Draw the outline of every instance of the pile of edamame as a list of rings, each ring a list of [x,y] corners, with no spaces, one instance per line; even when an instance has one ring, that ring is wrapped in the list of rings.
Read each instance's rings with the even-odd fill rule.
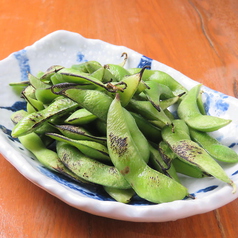
[[[35,155],[39,162],[49,169],[65,175],[80,183],[92,183],[102,187],[108,194],[118,202],[129,203],[135,195],[153,203],[162,203],[183,199],[190,196],[188,190],[180,181],[178,174],[198,178],[212,176],[232,186],[232,192],[236,193],[236,186],[223,169],[218,162],[234,163],[238,162],[238,155],[230,148],[221,144],[208,133],[219,129],[229,124],[232,120],[206,115],[201,96],[201,83],[188,90],[166,73],[158,70],[152,70],[147,67],[125,69],[127,54],[123,53],[124,59],[121,64],[110,64],[102,65],[96,61],[90,61],[74,65],[69,68],[56,65],[52,66],[45,72],[40,72],[35,76],[29,73],[27,82],[9,84],[15,89],[18,90],[27,103],[27,110],[20,110],[12,114],[11,120],[15,123],[11,136],[19,139],[23,146]],[[176,106],[178,111],[176,116],[169,111],[170,106]]]

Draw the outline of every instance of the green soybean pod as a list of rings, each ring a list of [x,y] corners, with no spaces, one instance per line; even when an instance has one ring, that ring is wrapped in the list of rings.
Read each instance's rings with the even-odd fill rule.
[[[82,154],[79,150],[72,146],[66,143],[62,142],[58,142],[56,147],[58,155],[61,161],[73,172],[78,176],[90,182],[98,184],[109,187],[112,187],[122,189],[129,189],[130,187],[129,183],[127,182],[121,174],[114,166],[110,166],[97,161],[90,158]]]
[[[43,103],[35,99],[28,97],[27,99],[26,97],[27,103],[27,112],[30,113],[42,110],[44,109],[44,107]]]
[[[29,82],[27,79],[26,81],[16,82],[9,83],[9,87],[10,85],[12,89],[15,94],[20,97],[22,93],[23,90],[28,86],[29,86]]]
[[[153,142],[158,143],[161,139],[161,130],[157,127],[151,124],[150,122],[140,115],[136,113],[132,112],[129,113],[134,117],[134,118],[138,127],[140,130],[144,135],[147,139]]]
[[[44,122],[51,119],[52,117],[61,115],[76,108],[79,105],[73,101],[67,98],[63,98],[56,101],[51,104],[46,108],[40,111],[31,113],[27,115],[21,120],[16,124],[12,131],[12,135],[13,137],[17,137],[33,132],[37,129],[42,126]]]
[[[107,64],[106,67],[112,74],[115,78],[117,81],[121,81],[123,78],[124,77],[128,75],[130,75],[130,73],[123,67],[119,65],[109,64]]]
[[[82,153],[91,158],[103,161],[111,161],[109,156],[108,153],[107,147],[98,142],[86,140],[77,140],[69,138],[60,134],[54,133],[46,133],[46,135],[58,141],[60,141],[65,142],[74,146],[79,149]]]
[[[84,63],[76,64],[74,64],[70,67],[72,68],[79,71],[79,72],[88,73],[89,73],[86,67],[86,62],[82,62]]]
[[[130,126],[129,128],[130,134],[137,147],[138,151],[140,151],[141,156],[146,163],[148,163],[150,155],[150,151],[149,144],[146,138],[138,127],[134,118],[130,113],[130,112],[123,108],[123,111],[125,119]]]
[[[123,203],[128,203],[130,202],[132,198],[135,193],[133,189],[132,188],[126,189],[120,189],[112,187],[108,187],[104,186],[104,190],[113,198],[117,201]]]
[[[57,95],[52,92],[50,87],[48,88],[37,88],[35,91],[35,93],[36,99],[44,104],[50,105],[49,104],[59,96]]]
[[[149,88],[145,89],[144,92],[146,95],[148,99],[156,109],[157,107],[159,111],[160,109],[161,111],[160,105],[161,99],[166,99],[171,98],[175,96],[171,90],[170,88],[165,85],[159,83],[155,81],[148,81],[146,83]]]
[[[57,73],[58,75],[58,80],[62,83],[66,82],[70,83],[87,84],[85,85],[90,84],[95,90],[95,88],[100,87],[106,89],[106,87],[101,81],[94,77],[93,77],[86,73],[80,72],[72,68],[64,68]]]
[[[173,159],[172,163],[174,167],[178,174],[179,173],[190,177],[197,178],[201,178],[205,177],[210,176],[202,170],[196,166],[192,164],[189,164],[177,158]]]
[[[187,92],[188,90],[181,84],[171,76],[165,72],[160,71],[158,70],[154,70],[154,71],[148,78],[148,80],[155,81],[159,83],[163,84],[167,86],[171,89],[174,94],[175,95],[179,95]]]
[[[139,196],[147,200],[155,203],[159,203],[172,201],[176,200],[183,199],[188,193],[187,189],[182,185],[174,180],[148,166],[141,156],[140,152],[137,147],[130,133],[129,127],[131,126],[125,118],[123,108],[120,103],[119,95],[117,94],[111,105],[109,109],[107,123],[107,130],[108,146],[109,154],[114,165],[121,173]]]
[[[100,91],[95,90],[91,90],[74,88],[67,88],[69,89],[62,90],[61,93],[64,96],[69,98],[78,103],[80,107],[87,109],[90,112],[102,120],[105,121],[107,120],[107,113],[110,105],[112,101],[112,98],[104,93]]]
[[[120,93],[120,98],[122,106],[124,106],[124,107],[129,103],[131,99],[135,94],[139,86],[141,79],[141,73],[137,73],[139,74],[128,75],[122,78],[121,82],[125,83],[126,87],[123,91],[118,91],[119,95]]]
[[[91,60],[93,61],[89,61],[85,62],[85,66],[87,70],[87,72],[91,74],[100,68],[102,68],[102,66],[99,62],[95,61]]]
[[[51,76],[52,76],[59,71],[65,67],[58,65],[52,65],[54,66],[49,67],[46,71],[45,73],[41,74],[40,79],[42,81],[46,81],[51,82]]]
[[[165,142],[168,143],[173,152],[178,156],[178,158],[184,161],[195,165],[207,173],[224,182],[227,183],[233,187],[233,194],[236,190],[236,185],[229,177],[220,165],[201,147],[195,142],[190,139],[188,134],[183,134],[179,128],[186,128],[186,125],[184,121],[178,119],[173,121],[174,127],[168,126],[164,127],[161,132],[162,137]]]
[[[201,85],[202,84],[197,84],[191,89],[189,91],[184,97],[180,104],[179,103],[178,110],[177,110],[179,118],[184,120],[191,128],[201,131],[210,132],[217,130],[227,125],[231,122],[231,120],[225,119],[218,117],[207,115],[203,115],[200,111],[197,102],[198,95],[200,91]]]
[[[169,117],[165,114],[164,110],[158,110],[150,103],[152,102],[141,100],[131,99],[127,107],[126,108],[130,111],[137,113],[141,115],[148,120],[152,122],[151,123],[155,125],[157,124],[167,125],[171,124],[171,121]]]
[[[74,125],[82,125],[87,124],[95,120],[97,117],[86,109],[85,108],[81,108],[77,110],[70,115],[65,120],[66,123]]]
[[[181,84],[171,76],[165,72],[157,70],[151,70],[147,69],[143,74],[142,80],[145,81],[155,81],[159,83],[167,86],[171,89],[174,94],[175,95],[179,95],[187,92],[188,90]],[[132,74],[137,72],[141,69],[135,68],[134,68],[127,70]]]
[[[24,147],[32,153],[34,154],[37,159],[42,165],[51,170],[58,172],[67,176],[79,182],[81,182],[85,183],[87,181],[77,176],[73,173],[60,161],[58,156],[56,152],[51,150],[47,148],[46,147],[40,138],[36,133],[29,133],[29,134],[19,137],[19,140]]]
[[[100,143],[104,145],[106,145],[106,137],[101,137],[93,135],[92,135],[89,131],[85,130],[85,128],[72,125],[64,124],[62,125],[51,125],[53,126],[58,130],[60,131],[62,135],[71,139],[80,140],[85,140],[94,141]]]
[[[103,80],[104,72],[104,68],[102,67],[98,69],[97,70],[90,74],[90,76],[95,78],[100,81],[101,81],[105,82]]]
[[[220,161],[228,163],[234,163],[238,162],[238,154],[233,150],[227,146],[226,146],[222,144],[217,140],[205,132],[201,132],[190,128],[190,132],[191,138],[204,148],[212,157]]]
[[[163,173],[171,178],[175,179],[176,181],[180,183],[180,180],[174,167],[172,163],[168,166],[168,164],[166,164],[162,155],[160,151],[156,148],[154,146],[150,145],[150,161],[155,169],[162,173]]]
[[[17,111],[13,113],[12,112],[11,119],[14,124],[16,124],[21,120],[27,115],[29,114],[28,112],[22,109]]]

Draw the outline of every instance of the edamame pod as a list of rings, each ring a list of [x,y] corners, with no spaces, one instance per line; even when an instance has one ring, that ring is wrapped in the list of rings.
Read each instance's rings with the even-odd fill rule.
[[[50,67],[46,70],[46,71],[40,78],[40,80],[45,81],[51,81],[51,76],[58,72],[59,71],[65,67],[58,65],[54,65]]]
[[[204,105],[202,97],[203,91],[200,90],[200,91],[197,98],[197,104],[199,109],[201,113],[201,114],[206,115],[206,112],[205,105]]]
[[[167,166],[167,169],[169,169],[171,165],[173,159],[177,157],[176,156],[172,150],[170,148],[166,142],[162,140],[159,144],[158,147],[158,149],[164,162]]]
[[[117,201],[122,203],[126,203],[126,204],[130,202],[132,198],[135,193],[133,189],[129,188],[130,189],[120,189],[112,187],[108,187],[104,186],[104,190],[113,198]]]
[[[123,79],[119,82],[121,82],[125,83],[126,87],[123,91],[118,91],[119,95],[120,93],[120,98],[122,106],[124,107],[129,103],[131,99],[135,94],[139,86],[139,84],[141,80],[141,76],[142,72],[140,72],[140,73],[123,77]]]
[[[165,162],[163,158],[164,154],[161,153],[164,153],[158,150],[158,149],[151,145],[150,146],[150,161],[155,169],[169,177],[174,179],[178,182],[180,183],[180,181],[176,171],[173,165],[171,164],[168,166]]]
[[[158,143],[161,139],[161,130],[157,127],[151,124],[150,122],[140,115],[136,113],[132,112],[129,113],[134,117],[134,118],[138,127],[140,130],[148,140]]]
[[[119,95],[117,94],[110,107],[108,114],[107,126],[108,140],[108,146],[109,154],[113,163],[118,170],[123,174],[125,178],[130,184],[137,194],[141,197],[149,201],[156,203],[166,202],[173,201],[179,199],[183,199],[188,193],[187,189],[176,181],[157,171],[148,166],[142,158],[140,153],[137,148],[129,130],[130,126],[125,119],[124,111],[120,103]]]
[[[130,113],[130,112],[123,108],[122,108],[125,119],[130,126],[129,128],[130,134],[133,139],[134,142],[137,147],[138,151],[140,151],[140,154],[143,160],[147,163],[148,163],[150,155],[149,143],[143,134],[138,127],[135,120],[131,114]]]
[[[91,60],[93,61],[89,61],[85,62],[85,66],[87,70],[87,72],[91,74],[100,68],[102,68],[102,66],[99,62],[95,61]]]
[[[104,145],[106,145],[106,139],[105,137],[101,137],[95,136],[91,134],[86,130],[84,128],[72,125],[52,125],[57,129],[65,136],[71,139],[80,140],[87,140],[94,141],[100,143]]]
[[[44,104],[48,105],[54,101],[52,100],[54,100],[59,96],[57,95],[52,92],[50,87],[48,88],[37,88],[35,91],[35,95],[36,99]]]
[[[74,88],[69,88],[61,91],[60,93],[64,96],[71,99],[79,104],[79,106],[86,109],[99,118],[104,121],[108,120],[107,119],[107,113],[110,105],[113,99],[111,97],[100,91],[95,90],[91,90]]]
[[[233,150],[227,146],[226,146],[222,144],[217,140],[205,132],[201,132],[193,129],[190,129],[190,134],[192,139],[195,141],[201,146],[214,158],[220,161],[228,163],[234,163],[238,162],[238,154]]]
[[[201,178],[209,175],[199,168],[193,164],[185,162],[177,158],[177,155],[170,149],[168,144],[166,142],[162,141],[161,141],[159,145],[159,150],[161,154],[161,155],[165,161],[167,160],[173,168],[171,172],[175,173],[174,170],[179,173],[192,177]]]
[[[107,147],[101,144],[94,141],[82,140],[78,140],[72,139],[62,135],[55,133],[46,133],[46,135],[58,141],[60,141],[65,142],[74,146],[84,154],[89,157],[95,159],[103,161],[111,161],[108,154],[108,150]]]
[[[16,124],[21,120],[27,115],[28,115],[28,112],[24,110],[20,109],[22,110],[19,110],[15,112],[11,115],[11,119],[14,124]]]
[[[160,105],[160,103],[161,99],[165,99],[171,98],[175,96],[169,88],[169,87],[166,86],[155,81],[147,81],[146,83],[149,88],[148,88],[143,91],[145,95],[146,95],[148,99],[156,109],[160,111],[161,110]]]
[[[93,77],[86,73],[80,72],[71,68],[65,68],[56,73],[59,75],[58,80],[60,80],[62,84],[63,83],[67,82],[70,83],[87,84],[94,86],[94,88],[100,87],[106,89],[107,89],[105,85],[99,80]]]
[[[46,136],[45,135],[46,132],[55,132],[54,128],[48,123],[46,122],[47,123],[43,123],[43,125],[36,130],[35,129],[35,133],[39,136],[42,141],[46,146],[51,144],[53,142],[52,139]],[[14,124],[16,124],[21,120],[27,115],[30,114],[24,110],[20,110],[12,114],[11,119],[12,120]]]
[[[86,66],[86,62],[82,62],[84,63],[76,64],[72,65],[71,68],[78,70],[80,72],[89,73],[87,70]]]
[[[29,98],[27,97],[31,98],[36,99],[35,94],[35,89],[32,85],[28,85],[22,92],[23,99],[24,98]]]
[[[12,131],[12,136],[14,137],[18,137],[29,133],[34,131],[44,124],[42,123],[44,122],[51,119],[52,117],[61,115],[66,112],[70,111],[74,109],[78,106],[77,103],[76,103],[71,100],[67,98],[63,98],[56,101],[51,104],[46,108],[38,112],[34,112],[30,114],[29,114],[16,124]]]
[[[25,98],[27,102],[27,112],[30,113],[39,111],[44,109],[44,106],[42,102],[32,98],[28,97],[29,98]]]
[[[91,64],[90,61],[88,66],[87,63],[85,63],[87,70],[90,74],[91,77],[94,77],[104,83],[110,82],[114,82],[117,81],[115,76],[112,74],[110,70],[109,70],[107,65],[102,66],[101,64],[95,61],[91,61]]]
[[[170,107],[171,106],[172,106],[180,100],[181,96],[174,96],[174,97],[163,100],[160,101],[159,105],[161,110],[164,110]]]
[[[29,86],[29,82],[27,79],[26,81],[16,82],[9,83],[9,86],[11,86],[13,90],[16,94],[17,96],[21,96],[23,90],[28,86]]]
[[[78,176],[90,182],[98,184],[109,187],[112,187],[120,189],[128,189],[131,187],[128,183],[120,173],[114,166],[109,166],[92,159],[82,154],[78,149],[73,146],[63,142],[58,142],[56,147],[59,158],[70,170]]]
[[[178,95],[183,94],[189,91],[181,84],[168,74],[164,72],[158,70],[154,70],[148,78],[148,80],[155,81],[161,84],[163,84],[167,86],[171,89],[174,94],[174,95]],[[146,77],[146,74],[145,75]]]
[[[178,119],[173,121],[174,128],[171,126],[167,126],[163,128],[161,132],[163,140],[168,143],[173,152],[178,156],[178,158],[184,161],[195,165],[207,173],[224,182],[227,183],[233,187],[233,193],[237,192],[236,191],[236,187],[235,183],[231,180],[223,169],[206,151],[195,142],[188,138],[188,135],[183,136],[183,132],[178,129],[181,123],[183,128],[185,124],[183,121]]]
[[[97,70],[90,74],[90,76],[95,78],[100,81],[103,81],[104,72],[104,68],[102,67],[98,69]]]
[[[190,163],[190,164],[181,160],[181,159],[176,158],[174,159],[173,159],[172,163],[174,167],[178,174],[179,173],[190,177],[197,178],[202,178],[204,177],[211,176],[207,174],[202,170],[196,166]]]
[[[171,89],[174,94],[175,95],[179,95],[187,92],[188,90],[181,84],[168,74],[165,72],[157,70],[148,70],[148,69],[143,73],[142,80],[145,81],[155,81],[159,83],[167,86]],[[132,68],[128,70],[131,74],[134,73],[138,72],[140,70],[137,68]]]
[[[159,120],[148,120],[151,124],[161,129],[162,128],[167,125],[169,124],[164,122],[165,121]],[[166,116],[170,121],[169,125],[170,124],[171,124],[174,119],[175,119],[173,114],[167,109],[164,109],[163,111]]]
[[[130,75],[130,73],[123,67],[119,65],[111,64],[107,64],[103,67],[106,67],[111,73],[114,77],[114,78],[116,81],[120,81],[126,76]]]
[[[31,85],[36,89],[40,88],[44,88],[45,89],[50,87],[51,85],[40,80],[40,79],[29,73],[28,74],[28,79]]]
[[[116,76],[112,74],[112,73],[107,67],[107,65],[106,65],[103,67],[104,71],[104,72],[102,80],[103,83],[114,82],[116,82],[117,81]]]
[[[35,156],[42,165],[51,170],[58,172],[67,176],[79,182],[86,182],[85,180],[77,176],[73,173],[66,167],[64,165],[59,159],[57,153],[51,150],[46,148],[44,144],[38,135],[33,132],[23,136],[19,136],[19,140],[24,147],[35,155]]]
[[[171,120],[170,119],[165,113],[163,110],[158,111],[149,101],[143,101],[139,100],[131,99],[127,107],[126,108],[141,115],[148,120],[152,122],[150,123],[154,124],[155,121],[162,122],[162,125],[169,125],[171,124]]]
[[[198,84],[195,86],[185,95],[183,99],[179,105],[177,110],[179,118],[183,119],[191,128],[201,131],[209,132],[217,130],[227,125],[232,121],[230,120],[221,118],[213,116],[205,115],[201,114],[197,104],[197,98],[200,91],[201,85],[202,84]]]
[[[87,124],[95,120],[97,117],[86,109],[84,108],[80,108],[74,112],[68,117],[65,120],[66,123],[74,125],[82,125]]]

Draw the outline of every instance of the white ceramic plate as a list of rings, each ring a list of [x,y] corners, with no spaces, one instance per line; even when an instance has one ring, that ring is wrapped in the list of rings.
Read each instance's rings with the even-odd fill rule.
[[[10,117],[12,112],[24,107],[24,103],[16,96],[8,85],[10,82],[17,81],[26,80],[27,72],[35,74],[41,71],[45,71],[49,66],[57,64],[67,67],[73,64],[91,60],[96,60],[103,64],[110,63],[118,63],[122,61],[121,56],[122,52],[127,52],[130,57],[125,67],[142,67],[145,65],[151,65],[151,68],[161,70],[169,74],[189,89],[197,83],[175,70],[163,64],[149,58],[123,46],[116,46],[99,40],[91,39],[87,39],[76,33],[61,30],[52,33],[43,38],[32,45],[12,54],[8,57],[0,62],[0,80],[1,84],[0,91],[0,146],[1,152],[5,157],[18,171],[35,184],[52,194],[71,206],[90,213],[110,218],[128,221],[143,222],[159,222],[175,220],[210,211],[222,206],[232,201],[237,198],[238,194],[231,194],[232,188],[214,178],[193,179],[185,177],[181,177],[182,183],[187,186],[190,193],[196,196],[195,200],[188,199],[184,200],[161,204],[151,204],[141,199],[137,198],[130,204],[122,204],[114,201],[110,198],[102,191],[94,187],[80,185],[46,169],[38,163],[31,154],[22,147],[18,140],[11,138],[10,134],[13,127]],[[203,86],[204,94],[204,101],[208,114],[233,119],[232,123],[212,135],[217,138],[223,143],[238,151],[238,116],[238,100]],[[238,164],[232,165],[222,165],[228,174],[238,186]]]

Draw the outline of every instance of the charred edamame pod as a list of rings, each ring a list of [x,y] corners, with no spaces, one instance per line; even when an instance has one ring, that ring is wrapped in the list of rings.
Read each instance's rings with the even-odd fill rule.
[[[124,111],[120,104],[120,100],[118,94],[117,94],[110,107],[108,114],[107,126],[108,138],[108,148],[111,159],[116,168],[118,169],[139,196],[145,199],[156,203],[167,202],[179,199],[183,199],[188,193],[187,189],[185,187],[174,180],[159,172],[154,170],[148,166],[142,158],[140,152],[135,145],[129,129],[130,126],[125,119],[124,115]]]
[[[173,120],[174,127],[168,126],[164,127],[161,132],[163,140],[168,143],[173,152],[177,155],[179,159],[189,163],[194,164],[200,168],[207,173],[224,182],[227,183],[233,187],[233,194],[236,190],[236,186],[234,182],[230,179],[226,173],[218,163],[201,147],[195,142],[190,139],[189,132],[184,135],[183,131],[187,131],[189,130],[187,126],[183,120]],[[182,131],[181,128],[185,128]]]
[[[110,166],[94,160],[88,157],[83,154],[76,148],[66,143],[62,142],[57,142],[57,151],[59,158],[65,165],[68,168],[72,171],[78,176],[88,181],[105,186],[112,187],[120,189],[129,189],[130,187],[129,183],[127,182],[121,174],[114,166]]]

